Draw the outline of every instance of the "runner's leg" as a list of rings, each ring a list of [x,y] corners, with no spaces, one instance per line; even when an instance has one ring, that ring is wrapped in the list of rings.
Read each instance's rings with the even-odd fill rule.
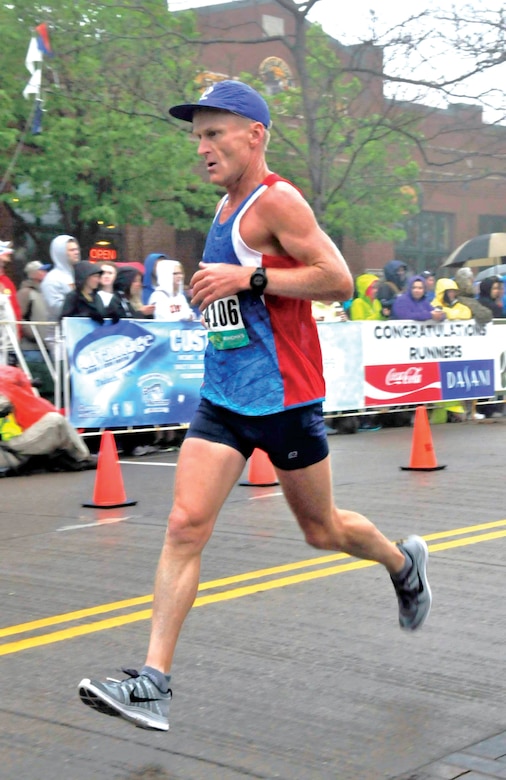
[[[238,451],[228,446],[195,438],[186,438],[182,445],[177,466],[173,505],[168,520],[168,525],[156,575],[151,635],[145,664],[167,674],[170,668],[178,636],[184,620],[194,601],[199,583],[201,553],[212,532],[219,510],[244,469],[245,459]]]
[[[340,550],[358,558],[376,561],[383,564],[391,574],[401,571],[405,563],[405,556],[394,543],[389,540],[364,516],[354,511],[339,509],[334,505],[332,494],[330,456],[309,467],[292,471],[276,469],[279,481],[289,505],[297,520],[305,536],[307,543],[319,549]]]

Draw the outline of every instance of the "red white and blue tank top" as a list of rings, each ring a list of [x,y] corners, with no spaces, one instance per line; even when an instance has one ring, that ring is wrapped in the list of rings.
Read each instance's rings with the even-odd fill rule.
[[[209,331],[209,342],[206,350],[204,380],[201,393],[204,398],[215,404],[244,415],[259,416],[271,414],[323,400],[325,395],[321,352],[316,325],[311,313],[311,301],[264,294],[261,298],[249,291],[242,291],[235,295],[215,302],[204,312]],[[270,174],[238,207],[222,225],[218,222],[226,197],[220,205],[207,237],[203,258],[206,263],[228,263],[251,267],[252,271],[257,267],[274,268],[294,268],[302,264],[289,256],[264,255],[246,245],[240,236],[240,221],[245,212],[266,189],[277,181],[287,181],[275,174]]]

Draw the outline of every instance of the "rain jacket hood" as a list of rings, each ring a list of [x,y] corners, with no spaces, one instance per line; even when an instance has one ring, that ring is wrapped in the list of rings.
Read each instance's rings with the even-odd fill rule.
[[[421,275],[414,275],[408,279],[406,292],[396,297],[393,302],[391,319],[402,319],[423,321],[432,319],[433,308],[427,297],[427,290],[425,277]],[[420,298],[415,298],[412,294],[412,287],[415,282],[422,282],[424,287],[424,295]]]
[[[166,259],[170,259],[165,253],[149,253],[144,260],[144,269],[142,291],[142,300],[143,304],[147,304],[151,295],[155,288],[153,284],[153,273],[156,262],[161,258]]]
[[[126,266],[119,269],[115,280],[114,279],[113,288],[114,292],[123,293],[127,298],[130,297],[130,287],[140,273],[137,269],[133,267]]]
[[[181,263],[178,261],[166,259],[168,260],[161,260],[157,266],[157,285],[155,289],[164,291],[167,295],[172,296],[179,295],[182,291],[182,289],[174,289],[174,272],[182,269]]]
[[[474,296],[475,294],[473,283],[474,277],[471,268],[465,267],[458,270],[455,275],[455,281],[460,292],[464,295],[470,296]]]
[[[69,235],[60,235],[53,239],[50,245],[50,256],[53,263],[54,269],[58,269],[61,273],[67,275],[69,283],[74,284],[74,267],[68,258],[67,249],[67,245],[69,241],[77,242],[75,238]]]
[[[444,311],[448,319],[468,319],[472,318],[472,314],[471,310],[467,305],[463,304],[456,299],[452,306],[446,302],[444,295],[447,290],[454,290],[458,293],[459,289],[457,284],[453,279],[443,278],[436,281],[435,296],[432,302],[432,307],[441,307]]]
[[[373,282],[380,281],[377,275],[366,273],[358,276],[355,280],[355,288],[357,296],[352,302],[349,311],[350,320],[379,320],[383,319],[382,312],[382,307],[380,301],[376,299],[372,299],[367,295],[367,291]]]
[[[81,261],[75,265],[74,269],[75,277],[75,284],[77,292],[81,292],[87,279],[94,274],[101,274],[102,272],[98,265],[89,261]]]
[[[67,250],[67,245],[69,241],[74,241],[78,243],[76,239],[69,235],[60,235],[53,239],[50,245],[50,254],[54,267],[50,270],[42,281],[40,288],[46,302],[49,316],[51,320],[58,320],[60,316],[64,300],[69,291],[73,289],[75,281],[74,268],[68,257]]]
[[[399,273],[400,269],[407,270],[407,264],[401,261],[393,260],[385,264],[383,271],[386,281],[391,282],[400,290],[405,289],[406,284],[405,279],[401,279]]]

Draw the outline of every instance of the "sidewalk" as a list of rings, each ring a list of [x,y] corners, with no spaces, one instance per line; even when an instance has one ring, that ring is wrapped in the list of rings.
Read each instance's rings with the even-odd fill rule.
[[[452,753],[437,761],[429,764],[419,769],[397,777],[391,780],[458,780],[496,780],[500,778],[506,778],[506,732],[502,732],[497,735],[482,741],[472,744],[459,752]]]

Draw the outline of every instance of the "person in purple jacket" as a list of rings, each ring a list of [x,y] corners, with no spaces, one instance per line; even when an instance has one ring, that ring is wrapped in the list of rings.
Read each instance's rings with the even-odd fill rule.
[[[399,295],[393,302],[391,319],[413,320],[424,321],[429,320],[442,321],[447,317],[442,310],[433,307],[427,297],[427,290],[425,278],[421,275],[415,275],[408,280],[407,288],[406,292]]]

